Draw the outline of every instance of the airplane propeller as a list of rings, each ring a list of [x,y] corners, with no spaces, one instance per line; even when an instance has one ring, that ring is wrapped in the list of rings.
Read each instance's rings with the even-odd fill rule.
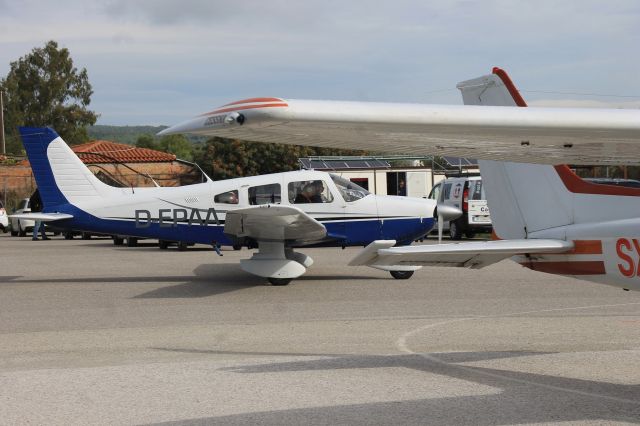
[[[455,220],[460,217],[463,213],[461,209],[457,207],[438,202],[434,214],[434,218],[436,218],[438,222],[438,243],[441,244],[442,240],[444,221],[451,221]]]

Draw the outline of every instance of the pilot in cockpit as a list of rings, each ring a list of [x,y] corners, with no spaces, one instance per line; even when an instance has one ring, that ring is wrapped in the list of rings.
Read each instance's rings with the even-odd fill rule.
[[[321,194],[324,190],[324,184],[320,181],[313,181],[305,184],[301,191],[298,193],[294,201],[295,204],[302,203],[323,203],[324,201]]]

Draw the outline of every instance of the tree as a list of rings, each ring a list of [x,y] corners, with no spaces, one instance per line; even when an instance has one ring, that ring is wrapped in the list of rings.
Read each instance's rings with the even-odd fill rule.
[[[210,177],[216,180],[295,170],[299,169],[298,158],[313,156],[346,155],[365,155],[359,151],[307,147],[294,145],[251,142],[215,137],[206,141],[202,150],[197,153],[196,161]]]
[[[156,149],[174,154],[177,158],[188,161],[193,161],[193,145],[184,135],[178,134],[173,135],[168,135],[161,138]]]
[[[85,68],[78,70],[74,65],[68,49],[59,47],[55,41],[50,41],[42,48],[34,48],[30,53],[11,63],[8,75],[0,81],[0,85],[5,93],[6,110],[5,117],[5,127],[9,144],[14,154],[19,138],[17,126],[50,126],[71,145],[88,141],[86,126],[94,124],[97,119],[97,114],[87,109],[93,92]]]
[[[148,134],[143,134],[138,137],[136,141],[136,147],[141,148],[156,149],[157,151],[158,147],[153,136]]]

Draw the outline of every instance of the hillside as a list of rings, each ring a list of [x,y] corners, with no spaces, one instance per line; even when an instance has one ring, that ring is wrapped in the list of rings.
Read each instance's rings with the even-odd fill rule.
[[[166,126],[122,126],[100,125],[96,125],[87,128],[90,138],[96,140],[94,139],[106,140],[133,145],[135,144],[139,136],[146,134],[154,136],[160,131],[168,127]],[[206,137],[201,137],[189,135],[185,135],[192,143],[200,143],[205,141]]]

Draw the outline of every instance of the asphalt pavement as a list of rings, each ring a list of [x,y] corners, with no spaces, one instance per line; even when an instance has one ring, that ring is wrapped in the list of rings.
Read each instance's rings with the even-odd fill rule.
[[[224,251],[222,258],[208,247],[160,250],[150,241],[136,248],[116,247],[108,239],[33,241],[4,234],[0,236],[0,424],[368,424],[492,425],[497,424],[631,424],[640,421],[640,293],[534,272],[506,260],[483,270],[423,268],[409,280],[395,280],[386,273],[368,268],[345,266],[359,248],[301,250],[316,260],[306,275],[281,288],[240,271],[238,261],[251,255],[251,250]]]

